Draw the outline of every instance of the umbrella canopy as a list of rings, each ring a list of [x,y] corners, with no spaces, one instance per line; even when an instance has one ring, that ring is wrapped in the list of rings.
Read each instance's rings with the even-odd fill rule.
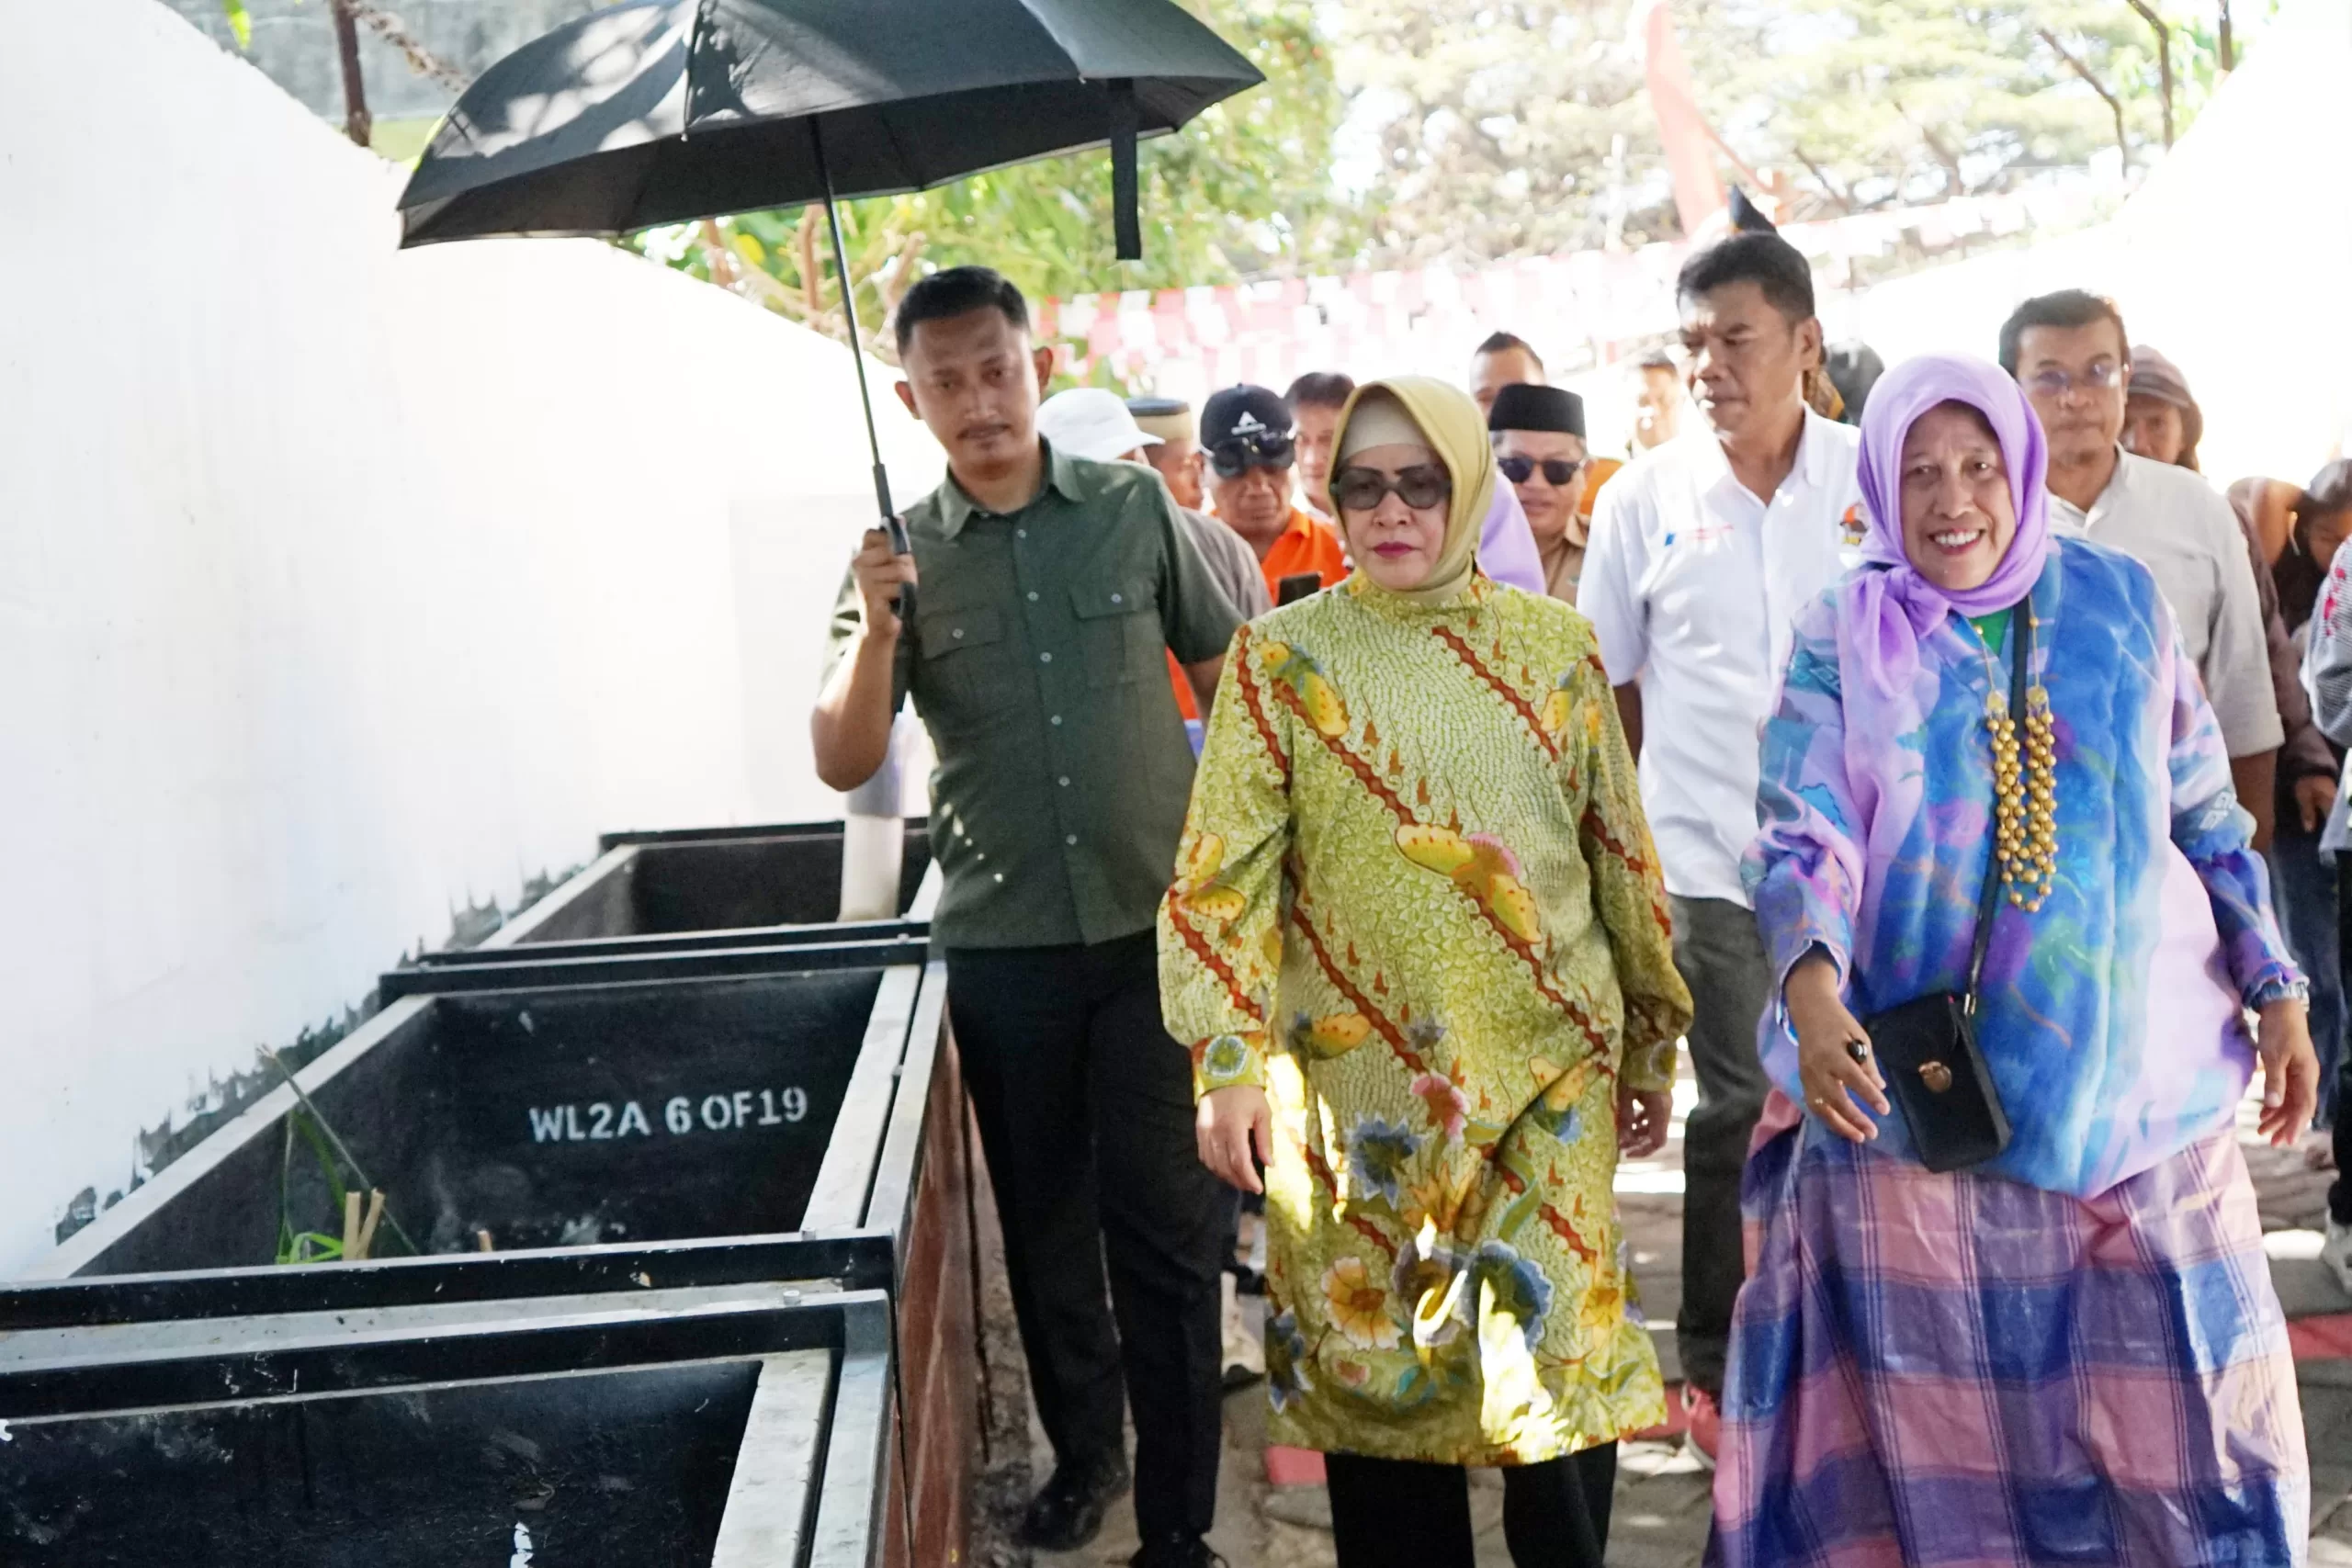
[[[545,35],[496,63],[468,89],[429,146],[401,198],[404,245],[497,235],[605,234],[716,215],[916,190],[1024,160],[1173,130],[1212,104],[1263,81],[1254,65],[1170,0],[625,0]]]

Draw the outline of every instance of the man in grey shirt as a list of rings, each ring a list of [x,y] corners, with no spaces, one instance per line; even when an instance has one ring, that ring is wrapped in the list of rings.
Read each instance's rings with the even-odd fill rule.
[[[1110,391],[1094,388],[1070,388],[1045,400],[1036,412],[1036,432],[1058,451],[1096,461],[1129,461],[1151,466],[1148,449],[1163,445],[1163,438],[1142,429],[1127,402]],[[1209,574],[1245,621],[1272,608],[1256,557],[1238,534],[1178,498],[1181,515]]]
[[[2119,444],[2125,420],[2131,359],[2123,322],[2113,301],[2076,289],[2028,299],[2003,325],[1999,342],[2000,362],[2026,390],[2048,436],[2050,518],[2052,527],[2129,554],[2148,567],[2173,612],[2187,652],[2199,671],[2231,759],[2237,798],[2256,820],[2256,848],[2267,845],[2271,833],[2276,755],[2284,737],[2270,673],[2263,615],[2246,545],[2227,502],[2196,473],[2125,452]]]

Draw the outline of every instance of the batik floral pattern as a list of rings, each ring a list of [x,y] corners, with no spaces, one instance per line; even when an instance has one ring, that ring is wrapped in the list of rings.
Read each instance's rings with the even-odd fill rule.
[[[1269,1379],[1276,1441],[1314,1449],[1472,1465],[1540,1461],[1663,1421],[1663,1398],[1648,1336],[1630,1316],[1623,1241],[1611,1197],[1619,1087],[1665,1089],[1690,1003],[1672,964],[1664,892],[1613,702],[1589,626],[1570,607],[1478,581],[1462,602],[1434,610],[1405,604],[1357,580],[1245,626],[1228,654],[1160,932],[1163,1001],[1170,1029],[1194,1049],[1196,1090],[1261,1085],[1274,1107],[1276,1152],[1270,1173]]]

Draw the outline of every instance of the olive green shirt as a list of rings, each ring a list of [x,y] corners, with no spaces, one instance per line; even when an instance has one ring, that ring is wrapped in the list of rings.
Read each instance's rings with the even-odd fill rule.
[[[1190,665],[1224,654],[1239,620],[1199,556],[1162,481],[1146,468],[1064,457],[1047,448],[1045,485],[1029,503],[1007,516],[981,511],[950,478],[904,514],[920,581],[913,628],[898,648],[894,702],[911,696],[937,751],[931,840],[945,880],[933,931],[942,947],[1009,947],[1100,942],[1150,929],[1169,882],[1190,795],[1194,762],[1167,675],[1166,653]],[[861,602],[854,581],[845,581],[831,626],[837,658],[861,625]]]

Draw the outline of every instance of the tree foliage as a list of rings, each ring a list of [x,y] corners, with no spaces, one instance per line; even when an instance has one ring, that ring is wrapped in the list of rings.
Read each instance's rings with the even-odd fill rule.
[[[1268,84],[1210,109],[1180,132],[1142,142],[1138,159],[1145,261],[1127,265],[1114,260],[1110,157],[1102,150],[1014,166],[913,195],[844,204],[842,218],[861,321],[871,333],[921,268],[980,261],[1001,271],[1032,296],[1228,282],[1261,274],[1343,267],[1358,254],[1365,223],[1356,205],[1338,197],[1329,181],[1333,138],[1345,106],[1311,0],[1187,0],[1188,5],[1254,61]],[[647,252],[840,334],[838,288],[820,208],[807,212],[759,213],[641,236]]]
[[[2077,65],[2120,104],[2131,161],[2144,162],[2160,143],[2162,115],[2154,31],[2125,0],[1672,0],[1673,16],[1707,111],[1734,156],[1721,159],[1727,179],[1779,174],[1827,211],[2002,188],[2038,168],[2083,164],[2117,142],[2115,117]],[[1376,215],[1375,253],[1382,261],[1465,260],[1603,243],[1615,219],[1631,243],[1677,232],[1630,0],[1475,0],[1464,7],[1430,6],[1421,0],[1350,0],[1338,46],[1341,84],[1352,94],[1354,130],[1374,141],[1366,207]],[[2218,0],[2173,0],[2164,10],[2173,48],[2175,129],[2184,131],[2214,83]],[[2237,0],[2242,23],[2267,1]]]
[[[1109,156],[1099,152],[1021,165],[911,196],[852,204],[844,212],[860,319],[873,328],[922,269],[977,260],[999,267],[1033,296],[1204,284],[1371,265],[1460,262],[1674,236],[1679,231],[1638,39],[1628,37],[1637,0],[1475,0],[1461,7],[1412,0],[1184,0],[1265,71],[1267,85],[1210,110],[1180,134],[1144,143],[1140,156],[1147,261],[1129,265],[1112,259]],[[2148,162],[2162,142],[2155,34],[2128,0],[1669,0],[1703,107],[1722,136],[1726,179],[1770,179],[1804,217],[2007,188],[2042,170],[2090,164],[2121,141],[2132,164]],[[839,335],[840,304],[820,217],[770,212],[648,235],[643,248]],[[2175,130],[2184,132],[2216,81],[2218,0],[2165,0],[2173,65]],[[2235,0],[2241,33],[2271,7],[2275,0]]]
[[[1839,209],[2004,188],[2039,168],[2085,164],[2120,141],[2131,162],[2144,162],[2161,144],[2163,112],[2155,33],[2123,0],[1794,0],[1789,16],[1750,58],[1736,62],[1711,85],[1730,140],[1758,162],[1794,164],[1804,180]],[[2176,130],[2183,130],[2211,90],[2217,60],[2208,6],[2199,27],[2170,26]]]
[[[1670,197],[1638,44],[1626,39],[1629,0],[1519,0],[1454,8],[1409,0],[1351,0],[1340,48],[1340,76],[1354,103],[1353,130],[1374,144],[1365,205],[1378,215],[1378,258],[1393,264],[1443,257],[1463,260],[1600,245],[1614,210],[1634,242],[1672,228]],[[1718,0],[1679,0],[1677,18],[1692,53],[1736,51],[1751,39],[1755,28]]]

